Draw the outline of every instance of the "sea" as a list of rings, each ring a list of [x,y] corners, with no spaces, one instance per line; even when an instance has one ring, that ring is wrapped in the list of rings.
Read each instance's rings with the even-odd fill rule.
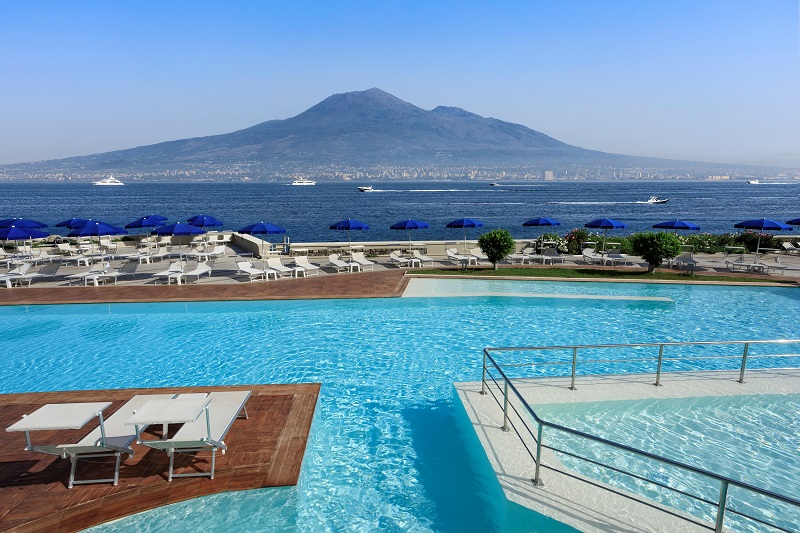
[[[508,229],[516,239],[532,238],[551,229],[562,235],[594,219],[606,217],[625,222],[628,228],[611,232],[617,236],[651,229],[653,224],[678,218],[698,224],[703,232],[720,233],[735,232],[734,223],[755,218],[769,218],[783,222],[800,216],[800,180],[752,185],[742,181],[604,181],[502,182],[494,187],[488,181],[405,182],[399,181],[319,182],[314,186],[291,186],[288,179],[285,183],[246,182],[192,183],[133,183],[107,188],[86,183],[0,183],[0,218],[31,218],[48,224],[51,233],[66,234],[67,230],[54,225],[72,217],[96,219],[119,226],[153,213],[165,216],[172,222],[183,222],[197,214],[211,215],[223,222],[222,230],[235,230],[258,221],[284,226],[292,242],[342,241],[347,236],[327,228],[339,220],[350,218],[366,223],[370,229],[352,233],[352,241],[408,240],[406,231],[392,231],[390,225],[408,219],[428,222],[431,227],[411,233],[414,240],[455,240],[464,237],[464,230],[445,228],[453,219],[470,218],[483,222],[483,228],[466,230],[467,238],[476,239],[482,231],[497,228]],[[536,217],[550,217],[562,222],[559,228],[523,228],[523,222]],[[664,204],[646,204],[651,195],[670,200]],[[359,185],[373,185],[373,192],[358,192]],[[280,241],[282,236],[268,236],[267,240]]]

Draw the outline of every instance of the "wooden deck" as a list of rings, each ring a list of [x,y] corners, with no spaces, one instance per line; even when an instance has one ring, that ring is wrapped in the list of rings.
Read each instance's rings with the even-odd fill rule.
[[[238,386],[55,392],[0,395],[0,531],[27,532],[71,532],[128,515],[179,501],[221,492],[279,486],[296,485],[320,388],[319,384],[247,385]],[[167,483],[168,457],[166,453],[134,444],[135,456],[122,459],[119,484],[114,486],[110,483],[79,485],[67,490],[70,462],[54,456],[24,451],[25,442],[24,433],[4,431],[7,427],[46,403],[113,401],[103,414],[110,415],[135,394],[209,392],[218,390],[252,390],[252,395],[247,404],[249,419],[236,419],[226,439],[229,450],[225,455],[217,454],[215,478],[179,478]],[[77,441],[95,426],[91,423],[79,431],[39,431],[31,433],[33,444],[52,444]],[[98,459],[106,464],[79,462],[77,477],[113,477],[113,459]],[[176,472],[191,472],[190,457],[176,455]],[[203,470],[209,466],[210,454],[206,453],[195,458]]]
[[[90,287],[79,286],[67,287],[27,287],[11,290],[0,289],[0,305],[54,304],[73,303],[202,301],[213,300],[246,300],[346,298],[400,297],[408,281],[403,270],[389,270],[354,274],[327,275],[298,279],[283,279],[279,281],[231,283],[200,283],[178,286],[171,286],[148,284]]]

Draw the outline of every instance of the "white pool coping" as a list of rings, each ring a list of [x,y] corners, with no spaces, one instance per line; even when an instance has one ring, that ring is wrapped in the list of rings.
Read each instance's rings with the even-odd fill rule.
[[[406,298],[439,297],[507,297],[557,299],[591,300],[626,301],[641,301],[673,303],[675,301],[669,297],[655,296],[621,295],[580,294],[558,293],[533,293],[514,291],[480,291],[465,289],[463,280],[435,278],[411,278],[408,283],[401,297]],[[509,281],[507,280],[478,280],[485,282]],[[531,280],[515,280],[524,283],[531,283]]]
[[[712,524],[701,525],[679,518],[683,514],[652,502],[644,503],[626,496],[618,489],[613,492],[605,489],[605,484],[582,476],[564,467],[553,452],[544,448],[542,464],[554,467],[542,469],[541,476],[545,486],[537,487],[533,485],[535,465],[516,433],[502,430],[503,411],[491,394],[480,395],[481,383],[455,383],[456,391],[501,485],[509,500],[585,532],[625,531],[630,532],[684,532],[707,531]],[[800,369],[784,370],[748,370],[743,384],[738,383],[739,372],[713,372],[662,374],[662,386],[654,387],[655,374],[636,374],[578,378],[575,390],[569,390],[570,378],[549,378],[514,380],[515,385],[530,405],[662,398],[679,398],[713,396],[772,394],[800,394]],[[512,412],[511,420],[519,429],[521,422]],[[527,440],[530,450],[536,450],[532,439]],[[495,393],[502,402],[502,393],[495,388]]]

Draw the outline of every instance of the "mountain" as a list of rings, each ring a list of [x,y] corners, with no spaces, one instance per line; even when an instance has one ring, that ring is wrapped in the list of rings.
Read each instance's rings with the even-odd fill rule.
[[[364,91],[335,94],[296,116],[283,120],[270,120],[245,129],[226,134],[172,141],[129,149],[67,159],[21,165],[29,169],[141,171],[189,168],[204,165],[245,165],[263,168],[301,171],[318,167],[348,169],[384,166],[453,168],[534,168],[599,165],[628,166],[644,166],[658,162],[663,166],[664,160],[651,160],[592,151],[569,145],[527,127],[477,115],[459,108],[441,106],[427,111],[376,88]]]

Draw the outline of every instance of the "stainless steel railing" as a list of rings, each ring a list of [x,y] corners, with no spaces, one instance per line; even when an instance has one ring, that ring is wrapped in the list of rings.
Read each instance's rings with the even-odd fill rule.
[[[499,406],[500,400],[488,386],[487,378],[502,392],[503,430],[514,429],[535,464],[534,484],[541,486],[542,448],[550,449],[613,471],[716,507],[716,512],[713,530],[718,533],[722,532],[726,511],[775,530],[790,533],[797,532],[765,518],[756,517],[728,506],[729,489],[733,486],[754,495],[791,506],[800,513],[800,500],[796,499],[701,468],[544,420],[538,416],[516,387],[504,368],[520,368],[547,365],[570,365],[570,389],[574,390],[580,365],[605,364],[617,362],[638,363],[642,369],[650,363],[655,365],[655,386],[660,386],[665,362],[686,361],[700,363],[710,360],[738,360],[739,382],[744,383],[748,360],[776,360],[792,358],[800,360],[800,353],[763,353],[755,355],[751,353],[751,346],[769,346],[780,347],[794,345],[800,349],[800,340],[794,339],[774,340],[677,342],[651,343],[487,348],[483,350],[483,361],[481,395],[491,391]],[[666,483],[567,451],[543,444],[543,428],[586,440],[687,472],[697,474],[719,484],[719,499],[715,502],[702,496],[670,486]],[[549,352],[554,351],[571,351],[571,360],[553,361],[517,361],[501,364],[492,356],[492,352]],[[579,353],[595,350],[621,350],[630,348],[646,350],[658,348],[658,355],[618,359],[579,359]],[[719,354],[696,356],[665,356],[665,348],[678,347],[715,347],[720,346],[741,347],[741,355]],[[509,419],[509,409],[514,411],[524,428],[517,428]],[[535,443],[535,452],[531,450],[520,431],[526,432]],[[534,432],[526,419],[531,419],[537,428]],[[521,413],[514,405],[513,398],[522,406]],[[709,368],[697,368],[694,370],[708,372]]]

